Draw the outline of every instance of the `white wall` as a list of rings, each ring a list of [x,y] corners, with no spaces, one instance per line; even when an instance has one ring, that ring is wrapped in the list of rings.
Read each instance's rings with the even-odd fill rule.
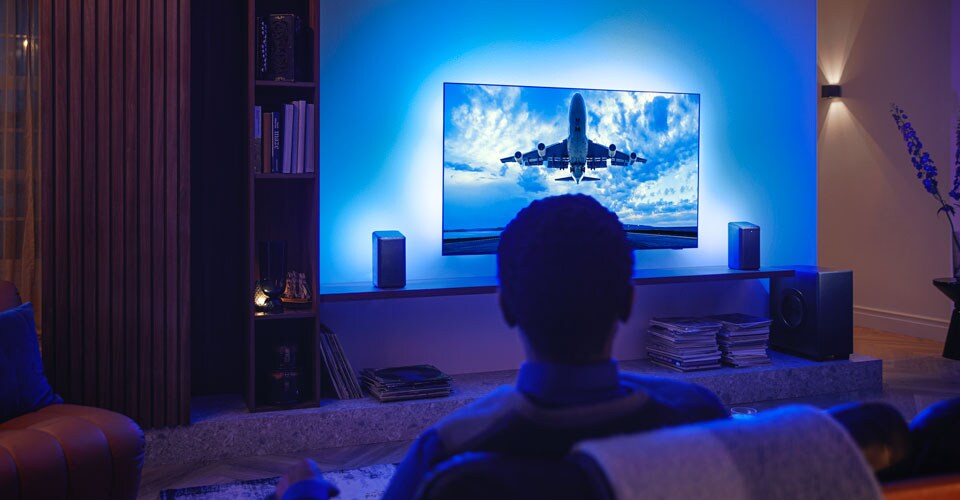
[[[760,224],[762,265],[816,264],[816,153],[815,0],[758,0],[649,2],[598,0],[586,4],[575,0],[536,1],[360,0],[351,2],[321,2],[320,42],[320,274],[322,283],[370,281],[371,274],[371,230],[398,229],[407,235],[408,279],[494,275],[494,256],[441,257],[442,141],[442,82],[460,82],[690,92],[701,93],[700,237],[698,249],[638,251],[636,257],[638,269],[726,264],[726,223],[742,219]],[[428,362],[455,373],[515,367],[522,356],[516,337],[500,321],[495,295],[322,304],[322,320],[339,334],[356,367]],[[634,315],[615,347],[621,359],[643,358],[642,331],[651,315],[708,313],[726,310],[766,313],[767,293],[761,281],[739,283],[640,287]]]
[[[956,30],[957,0],[927,0],[910,3],[898,0],[820,0],[818,15],[818,58],[821,83],[841,83],[843,99],[819,101],[818,176],[819,209],[818,250],[820,266],[854,269],[855,324],[937,340],[944,339],[951,305],[931,284],[931,279],[951,275],[950,232],[945,218],[935,216],[939,205],[916,178],[906,147],[888,111],[892,100],[905,109],[925,147],[939,166],[941,191],[946,196],[952,182],[952,118],[956,116],[956,61],[959,49]]]

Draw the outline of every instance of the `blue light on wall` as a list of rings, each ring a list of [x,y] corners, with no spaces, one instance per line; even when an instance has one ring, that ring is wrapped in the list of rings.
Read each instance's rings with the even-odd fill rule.
[[[371,275],[370,232],[395,228],[407,235],[408,279],[494,275],[495,256],[441,257],[442,143],[442,94],[444,81],[701,93],[700,249],[637,251],[637,268],[726,264],[726,222],[747,219],[763,227],[762,264],[816,264],[816,101],[810,93],[816,84],[815,2],[808,0],[775,2],[735,1],[636,2],[599,0],[588,7],[574,1],[513,2],[502,0],[477,2],[359,0],[351,2],[321,2],[320,41],[320,276],[323,283],[368,281]]]

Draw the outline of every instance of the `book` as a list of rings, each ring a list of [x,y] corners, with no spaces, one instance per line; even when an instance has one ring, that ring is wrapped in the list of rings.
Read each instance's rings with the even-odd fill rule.
[[[269,14],[268,45],[268,57],[269,77],[274,80],[281,81],[295,81],[297,60],[295,56],[296,41],[301,25],[300,19],[293,14]]]
[[[255,50],[255,79],[266,79],[269,71],[268,64],[268,26],[265,18],[259,15],[255,20],[256,43]]]
[[[254,124],[253,129],[253,138],[251,143],[250,160],[250,164],[253,171],[257,172],[262,169],[263,161],[263,137],[262,114],[262,106],[254,106],[253,119]]]
[[[689,371],[719,368],[722,355],[718,345],[717,335],[722,327],[722,323],[701,318],[683,317],[674,317],[670,318],[651,318],[646,349],[648,357],[653,362],[681,371]]]
[[[261,163],[259,172],[264,173],[270,173],[272,166],[273,140],[273,112],[263,113],[263,121],[266,131],[263,138],[263,145]]]
[[[718,321],[693,317],[675,317],[671,318],[652,318],[649,323],[676,332],[686,332],[693,333],[705,331],[718,331],[723,325]]]
[[[297,147],[296,160],[296,166],[295,173],[304,173],[305,169],[305,146],[306,106],[306,100],[299,100],[295,102],[296,111],[295,115],[297,119],[296,125],[297,135],[296,143]]]
[[[286,174],[291,173],[291,163],[293,151],[293,127],[294,109],[293,105],[288,103],[283,105],[283,120],[281,136],[282,138],[282,159],[280,172]]]
[[[294,101],[290,103],[293,111],[292,125],[290,131],[292,137],[291,144],[291,150],[290,173],[297,173],[297,165],[299,161],[300,151],[300,136],[298,131],[300,122],[300,113],[297,101]]]
[[[652,362],[679,371],[685,372],[721,368],[720,360],[690,361],[678,360],[668,356],[664,356],[654,352],[648,352],[648,356]]]
[[[721,321],[722,328],[717,337],[722,356],[721,360],[723,364],[738,368],[771,364],[767,351],[771,321],[767,318],[738,313],[711,316],[707,319]]]
[[[272,145],[270,169],[269,172],[274,173],[280,173],[282,152],[280,138],[280,118],[279,113],[275,112],[272,115]]]
[[[727,330],[744,330],[760,328],[769,328],[772,322],[769,318],[750,315],[742,313],[732,313],[730,314],[725,314],[710,316],[705,319],[721,322]]]
[[[306,145],[304,173],[314,173],[317,159],[316,141],[315,134],[316,136],[315,122],[316,118],[315,113],[316,108],[314,104],[306,104],[306,124],[305,129]]]

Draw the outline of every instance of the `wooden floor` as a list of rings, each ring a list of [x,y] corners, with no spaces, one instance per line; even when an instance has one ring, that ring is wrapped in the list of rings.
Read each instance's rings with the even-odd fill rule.
[[[945,343],[890,333],[868,328],[856,327],[854,334],[854,352],[871,357],[883,359],[885,363],[897,360],[924,357],[937,357],[941,356]]]
[[[854,331],[854,352],[884,360],[884,392],[882,398],[897,407],[908,419],[933,402],[960,395],[960,362],[947,360],[941,357],[943,343],[858,327]],[[327,449],[292,454],[246,457],[204,464],[171,465],[145,468],[143,472],[139,499],[156,499],[161,490],[280,476],[302,457],[308,457],[317,461],[322,470],[348,469],[386,463],[396,463],[402,458],[410,442],[394,442],[374,445]]]

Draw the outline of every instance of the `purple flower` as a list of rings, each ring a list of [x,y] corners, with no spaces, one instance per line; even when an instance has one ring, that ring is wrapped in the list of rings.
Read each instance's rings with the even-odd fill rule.
[[[918,176],[927,192],[933,195],[942,201],[938,189],[938,183],[936,179],[938,172],[934,162],[928,152],[923,151],[923,145],[911,123],[907,121],[907,116],[899,106],[891,104],[891,113],[904,139],[914,167],[918,172]],[[955,199],[960,199],[960,178],[954,178],[954,189],[950,194]],[[960,137],[960,129],[958,129],[958,137]]]
[[[951,236],[956,251],[960,252],[960,241],[957,237],[952,217],[955,212],[954,207],[946,202],[940,194],[936,178],[938,173],[937,167],[928,152],[923,151],[923,145],[911,123],[907,121],[907,116],[900,107],[893,102],[890,109],[891,114],[907,146],[911,162],[917,172],[917,177],[921,182],[927,192],[934,196],[941,205],[936,213],[945,212],[951,227]],[[958,118],[956,130],[957,151],[955,161],[955,170],[952,189],[949,193],[949,197],[956,201],[960,201],[960,118]],[[954,272],[956,276],[960,277],[960,268],[955,268]]]

